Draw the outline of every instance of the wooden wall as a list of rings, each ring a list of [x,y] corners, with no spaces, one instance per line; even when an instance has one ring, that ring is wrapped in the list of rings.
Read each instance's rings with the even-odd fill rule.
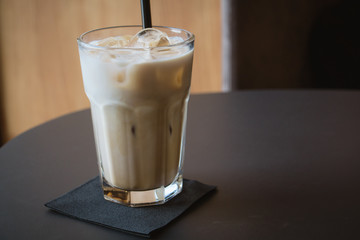
[[[89,107],[88,101],[83,91],[79,60],[76,39],[81,33],[95,28],[118,25],[141,24],[140,7],[140,1],[136,0],[0,0],[0,59],[1,133],[3,142],[36,125],[64,114]],[[151,0],[153,24],[177,27],[186,29],[196,34],[192,89],[192,93],[215,92],[221,91],[221,66],[220,51],[221,45],[220,0]]]

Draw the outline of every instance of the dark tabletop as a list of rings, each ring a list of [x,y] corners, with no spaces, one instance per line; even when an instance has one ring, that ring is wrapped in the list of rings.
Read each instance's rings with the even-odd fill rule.
[[[284,91],[248,91],[219,94],[193,95],[190,99],[184,172],[185,177],[218,186],[217,192],[202,200],[165,228],[153,235],[152,239],[242,239],[246,240],[261,239],[360,239],[360,108],[360,91]],[[0,239],[142,239],[131,235],[73,219],[48,210],[43,204],[80,185],[98,174],[92,128],[89,109],[61,117],[32,129],[11,140],[0,149]]]

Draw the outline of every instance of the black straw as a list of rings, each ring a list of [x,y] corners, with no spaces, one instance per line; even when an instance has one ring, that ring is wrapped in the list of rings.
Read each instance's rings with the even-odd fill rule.
[[[150,0],[140,0],[141,2],[142,20],[142,25],[144,29],[147,28],[151,28],[152,26],[151,17]]]

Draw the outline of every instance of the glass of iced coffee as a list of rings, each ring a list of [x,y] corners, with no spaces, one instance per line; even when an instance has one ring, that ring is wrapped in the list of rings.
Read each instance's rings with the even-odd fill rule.
[[[194,47],[194,34],[181,29],[166,27],[158,27],[143,29],[139,26],[122,26],[98,29],[84,33],[78,39],[79,52],[85,92],[90,102],[98,162],[105,199],[133,207],[160,204],[164,203],[182,191],[182,177],[185,142],[185,132]]]

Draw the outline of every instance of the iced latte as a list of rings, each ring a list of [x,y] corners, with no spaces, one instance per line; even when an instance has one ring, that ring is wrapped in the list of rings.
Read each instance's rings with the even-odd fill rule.
[[[179,29],[164,27],[157,27],[143,30],[139,27],[116,27],[96,30],[85,33],[78,39],[80,58],[85,91],[90,101],[99,166],[105,198],[109,200],[131,206],[143,206],[163,203],[179,193],[182,188],[182,166],[184,154],[186,117],[191,77],[194,42],[194,36],[189,32]]]

